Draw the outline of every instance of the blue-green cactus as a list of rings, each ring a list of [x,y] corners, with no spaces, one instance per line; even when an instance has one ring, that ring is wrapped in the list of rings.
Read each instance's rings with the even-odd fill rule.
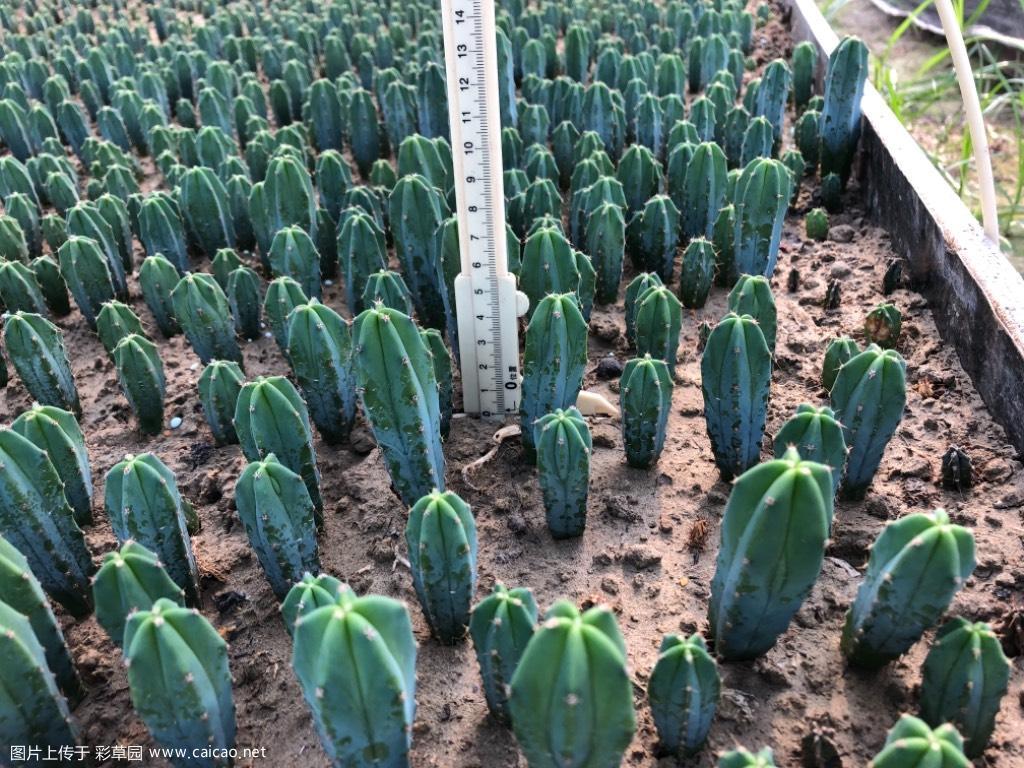
[[[696,237],[711,237],[715,219],[725,200],[727,168],[726,156],[720,147],[712,142],[704,142],[696,146],[687,165],[679,202],[679,209],[681,213],[681,235],[687,241]]]
[[[830,55],[824,80],[824,104],[821,110],[820,127],[820,158],[822,178],[833,173],[837,174],[844,185],[849,176],[860,133],[861,100],[868,73],[868,49],[859,38],[848,36],[843,39]]]
[[[784,218],[790,200],[790,175],[788,169],[779,161],[768,158],[758,158],[747,165],[738,181],[733,202],[735,207],[734,240],[734,264],[739,274],[762,275],[769,278],[773,274],[777,260]]]
[[[844,335],[831,341],[826,349],[824,357],[821,378],[822,386],[826,391],[830,391],[834,384],[840,368],[850,360],[862,351],[854,340]]]
[[[658,460],[664,446],[674,384],[667,364],[662,360],[646,355],[642,358],[633,358],[626,363],[620,382],[620,407],[622,414],[622,434],[627,463],[632,467],[647,468],[653,466]]]
[[[152,315],[161,334],[166,338],[170,338],[180,332],[180,327],[174,313],[171,293],[180,280],[179,274],[174,266],[160,254],[148,256],[143,262],[139,271],[139,283],[143,298]]]
[[[422,323],[428,327],[443,328],[445,321],[444,308],[438,281],[437,257],[433,246],[435,231],[450,214],[443,195],[420,174],[411,174],[400,179],[391,193],[389,200],[389,220],[397,254],[416,309]]]
[[[8,312],[20,311],[39,314],[44,316],[48,314],[48,307],[38,282],[33,271],[30,266],[20,261],[0,261],[0,301]]]
[[[435,329],[421,329],[420,334],[429,351],[434,370],[438,391],[441,424],[440,431],[443,439],[447,439],[450,431],[453,412],[453,396],[454,388],[451,355],[440,332]]]
[[[228,277],[226,292],[233,321],[237,333],[244,338],[250,340],[258,339],[261,334],[260,309],[262,303],[260,278],[253,270],[241,265],[232,271]]]
[[[118,294],[110,270],[108,261],[98,243],[90,238],[77,236],[70,236],[58,253],[62,275],[83,316],[90,328],[96,328],[96,317],[104,303],[115,298]]]
[[[774,439],[774,454],[776,458],[782,458],[789,448],[796,448],[802,460],[815,462],[829,467],[832,474],[833,495],[837,492],[844,473],[847,449],[842,427],[836,419],[833,410],[826,406],[817,407],[806,403],[798,406],[796,412],[777,432]]]
[[[736,749],[722,754],[717,764],[717,768],[775,768],[774,756],[772,748],[765,747],[754,754],[742,746]]]
[[[123,392],[138,420],[142,433],[152,435],[159,434],[163,426],[164,398],[166,391],[166,384],[162,362],[155,344],[142,336],[130,333],[120,340],[111,353]]]
[[[287,321],[292,310],[297,306],[308,303],[309,299],[296,281],[289,277],[278,277],[269,282],[264,299],[263,314],[279,348],[287,353],[288,341],[287,334],[288,330]]]
[[[770,284],[766,278],[760,275],[741,274],[728,297],[728,310],[738,315],[748,315],[754,318],[764,335],[770,351],[774,354],[777,332],[777,311]]]
[[[171,302],[174,315],[193,349],[204,364],[214,359],[232,360],[241,363],[242,355],[236,339],[229,303],[224,292],[211,275],[203,273],[187,273],[171,291]]]
[[[204,369],[198,382],[198,389],[205,418],[217,444],[237,443],[238,440],[233,423],[233,418],[238,395],[245,382],[243,372],[235,361],[212,360]]]
[[[357,314],[366,308],[362,299],[364,288],[370,275],[387,268],[387,254],[384,231],[378,227],[371,216],[360,209],[346,209],[343,215],[344,221],[339,228],[337,247],[338,255],[344,275],[346,302],[351,312]]]
[[[675,258],[679,243],[681,214],[673,200],[668,195],[656,195],[648,200],[628,223],[627,240],[631,260],[635,268],[642,271],[653,271],[658,273],[664,283],[670,282],[675,268]]]
[[[638,300],[648,288],[656,286],[663,286],[664,284],[657,272],[640,272],[626,287],[624,299],[624,306],[625,312],[624,316],[626,336],[627,340],[631,345],[635,345],[635,324],[636,310],[638,306]]]
[[[79,397],[61,331],[41,315],[21,312],[16,312],[5,317],[3,331],[4,346],[8,357],[26,388],[36,402],[65,409],[77,415],[81,414]]]
[[[304,293],[311,298],[321,298],[321,259],[313,241],[305,229],[298,226],[284,226],[274,235],[268,256],[268,262],[274,275],[293,278],[300,285]]]
[[[634,321],[635,344],[638,356],[649,354],[654,358],[664,360],[673,374],[676,363],[682,320],[681,303],[666,286],[652,286],[636,299]]]
[[[947,723],[932,730],[924,721],[904,713],[888,733],[884,747],[868,764],[868,768],[899,768],[928,765],[937,768],[970,768],[971,763],[963,753],[963,739],[954,726]]]
[[[688,637],[668,633],[663,639],[657,660],[648,681],[647,694],[661,746],[666,751],[681,757],[695,753],[704,745],[716,712],[721,690],[721,683],[717,665],[708,652],[703,638],[696,633]]]
[[[548,529],[555,538],[568,538],[581,536],[585,527],[592,447],[592,439],[588,425],[574,406],[565,410],[558,408],[537,420],[533,426],[533,442],[537,456],[538,478],[542,493]]]
[[[710,292],[715,274],[716,253],[713,244],[703,237],[697,237],[690,241],[682,255],[679,288],[679,297],[684,307],[693,309],[703,307]]]
[[[617,300],[622,271],[625,246],[626,224],[622,208],[614,203],[607,202],[602,204],[589,215],[586,225],[586,247],[597,274],[597,282],[595,298],[600,304],[612,304]]]
[[[187,170],[180,179],[178,195],[181,215],[188,233],[204,254],[212,258],[218,249],[232,247],[235,243],[235,232],[232,211],[226,188],[213,171],[203,166]]]

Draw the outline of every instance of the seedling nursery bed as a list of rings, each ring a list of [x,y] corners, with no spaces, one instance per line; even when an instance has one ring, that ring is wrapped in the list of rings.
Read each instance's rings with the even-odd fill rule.
[[[805,215],[822,205],[819,177],[808,173],[785,217],[771,287],[777,312],[777,332],[761,461],[771,460],[773,438],[801,405],[828,406],[822,379],[823,356],[832,339],[846,335],[865,348],[865,319],[877,304],[892,303],[903,316],[895,347],[906,363],[906,404],[898,427],[862,500],[837,499],[822,566],[813,588],[773,647],[751,661],[720,659],[721,693],[705,746],[689,757],[665,753],[646,692],[664,635],[701,633],[714,646],[708,613],[725,509],[733,488],[717,468],[706,426],[700,352],[708,331],[727,314],[729,287],[715,285],[702,308],[683,310],[664,450],[650,469],[627,466],[619,417],[587,416],[592,442],[585,532],[577,538],[552,538],[535,467],[516,436],[495,442],[496,423],[460,416],[461,395],[456,366],[454,417],[444,447],[446,487],[472,507],[478,545],[474,605],[500,584],[531,589],[542,614],[556,601],[610,608],[623,640],[637,728],[621,759],[627,766],[715,765],[724,751],[771,747],[777,766],[864,766],[880,753],[900,715],[922,713],[922,666],[941,626],[954,617],[990,624],[1011,666],[991,740],[974,765],[1024,767],[1024,596],[1024,476],[1018,459],[1022,363],[1012,321],[1021,308],[1006,304],[1000,274],[971,266],[983,245],[960,208],[906,171],[907,156],[893,157],[880,102],[868,87],[861,155],[821,240],[807,237]],[[201,524],[190,538],[198,569],[202,616],[226,642],[237,727],[235,746],[264,751],[235,759],[237,765],[330,766],[292,666],[293,640],[235,505],[235,485],[248,463],[237,444],[217,445],[202,408],[198,385],[204,366],[184,335],[163,336],[141,292],[138,267],[149,254],[136,234],[126,297],[161,359],[166,388],[161,429],[146,435],[125,397],[114,360],[72,300],[69,314],[49,314],[64,340],[81,404],[80,422],[92,470],[92,523],[82,526],[89,552],[97,564],[120,547],[107,511],[108,471],[128,455],[154,454],[169,468]],[[416,642],[415,707],[409,765],[499,768],[527,763],[511,728],[490,715],[473,642],[468,636],[448,645],[434,639],[414,590],[405,533],[410,511],[393,490],[385,461],[361,412],[348,439],[330,445],[312,430],[324,512],[318,540],[320,568],[362,594],[384,595],[405,602]],[[974,537],[977,564],[944,613],[905,654],[874,671],[851,665],[839,648],[845,619],[863,581],[872,544],[892,521],[938,509]],[[396,4],[274,2],[209,4],[181,1],[149,7],[103,3],[75,9],[51,3],[6,8],[5,70],[17,70],[13,25],[30,38],[77,26],[87,47],[126,25],[141,25],[151,46],[210,42],[204,32],[230,16],[252,37],[269,36],[303,25],[338,35],[352,26],[386,35],[366,20],[401,14]],[[122,651],[92,613],[79,618],[53,605],[85,693],[69,710],[79,739],[97,765],[117,765],[109,746],[141,746],[146,766],[170,764],[148,750],[161,745],[135,710]],[[775,59],[793,60],[794,36],[816,44],[818,94],[834,42],[816,11],[801,3],[749,10],[757,18],[743,80],[747,86]],[[638,353],[627,338],[623,294],[637,272],[629,243],[617,301],[593,305],[583,387],[619,404],[623,364]],[[632,34],[660,26],[685,3],[545,3],[521,16],[525,29],[544,28],[546,13]],[[239,338],[245,378],[295,375],[269,330],[250,340]],[[37,400],[14,370],[0,396],[0,421],[9,426]],[[153,157],[132,150],[143,197],[174,188]],[[342,272],[324,280],[322,303],[351,319]],[[943,482],[943,458],[953,445],[970,459],[969,481]],[[77,193],[104,180],[65,147],[61,153],[79,174]],[[273,275],[253,252],[238,249],[241,263],[256,271],[261,296]],[[536,765],[613,766],[619,757],[610,751],[577,760]],[[192,242],[190,269],[212,272],[209,254]],[[792,127],[799,115],[787,105],[782,150],[793,147]],[[273,97],[272,77],[261,62],[256,82]],[[565,234],[571,231],[569,191],[561,189]],[[260,57],[295,52],[278,38]],[[317,55],[310,80],[326,75],[327,57]],[[670,291],[676,292],[684,243],[680,242]],[[401,261],[389,238],[389,266],[401,273]],[[347,139],[342,153],[354,170],[357,160]],[[352,764],[400,765],[394,754],[379,761]],[[15,142],[5,133],[5,157],[16,153]],[[498,18],[524,9],[501,3]],[[374,181],[394,184],[378,165]],[[557,52],[564,67],[566,42],[559,36]],[[966,351],[966,339],[992,345]],[[425,16],[431,3],[412,3]],[[268,131],[279,129],[271,108]],[[179,109],[169,125],[188,119]],[[56,213],[51,199],[39,213]],[[696,96],[682,89],[689,109]],[[88,66],[72,70],[95,78]]]

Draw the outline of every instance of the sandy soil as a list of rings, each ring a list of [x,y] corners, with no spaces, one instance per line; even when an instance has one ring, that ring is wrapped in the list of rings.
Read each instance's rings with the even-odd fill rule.
[[[817,587],[776,647],[757,662],[722,664],[723,696],[707,749],[688,765],[709,766],[722,748],[773,746],[779,766],[862,766],[876,753],[899,713],[915,710],[920,669],[931,633],[902,660],[873,675],[846,669],[838,649],[843,614],[856,591],[869,546],[887,520],[941,506],[976,535],[979,565],[950,612],[989,622],[1024,621],[1024,477],[1015,452],[989,415],[953,353],[941,344],[925,299],[904,287],[889,297],[905,313],[900,351],[907,359],[910,386],[906,414],[865,501],[837,505],[835,534]],[[723,315],[726,292],[716,288],[705,308],[685,316],[669,435],[661,461],[652,471],[631,470],[624,461],[618,423],[605,417],[590,420],[595,443],[588,526],[581,540],[556,542],[547,534],[539,490],[515,440],[503,445],[496,458],[464,478],[462,468],[491,449],[495,424],[457,417],[446,449],[449,487],[471,503],[477,519],[480,545],[479,598],[497,581],[532,587],[542,607],[563,596],[585,605],[602,601],[615,609],[628,647],[640,728],[623,762],[631,766],[674,765],[673,759],[660,758],[644,691],[663,633],[703,630],[722,512],[729,490],[715,470],[703,418],[696,347],[698,323]],[[136,430],[112,365],[77,311],[59,321],[68,343],[84,409],[83,422],[95,476],[95,521],[86,535],[97,558],[117,545],[102,507],[104,475],[126,453],[155,452],[176,472],[180,488],[200,512],[202,531],[192,540],[202,574],[205,614],[229,641],[240,747],[266,747],[268,760],[241,764],[327,766],[290,666],[290,642],[276,604],[233,509],[233,486],[245,463],[236,445],[215,448],[196,394],[201,365],[182,337],[157,339],[167,375],[167,418],[181,416],[181,427],[147,439]],[[316,443],[326,505],[321,554],[324,570],[350,582],[357,591],[388,594],[408,602],[420,648],[412,765],[502,768],[523,765],[509,731],[489,719],[471,644],[443,647],[431,639],[415,598],[404,552],[405,510],[391,493],[383,461],[363,429],[346,448]],[[802,402],[827,403],[818,379],[826,342],[842,332],[858,337],[863,317],[882,297],[882,273],[891,255],[886,234],[865,224],[852,189],[847,213],[833,217],[833,241],[814,244],[803,237],[801,213],[811,205],[806,188],[785,232],[774,287],[779,315],[779,335],[768,422],[769,437]],[[131,705],[119,652],[92,618],[76,623],[63,615],[69,645],[90,693],[74,712],[86,745],[154,745]],[[978,766],[1024,767],[1024,630],[1002,633],[1015,667],[990,748]],[[592,318],[587,386],[616,402],[618,381],[597,379],[596,367],[603,357],[628,360],[621,307],[597,307]],[[946,491],[936,482],[941,455],[950,444],[962,445],[974,460],[979,482],[963,493]],[[284,374],[288,368],[270,337],[243,345],[248,374]],[[7,423],[31,403],[17,379],[0,393],[0,422]],[[842,305],[830,313],[821,308],[827,282],[833,277],[842,283]],[[132,304],[147,323],[150,319],[133,280]],[[759,41],[762,58],[781,53],[779,42]],[[839,760],[810,759],[812,743],[825,755],[832,744]],[[791,294],[785,286],[790,269],[799,271],[799,287]],[[337,284],[326,289],[326,302],[342,307]]]

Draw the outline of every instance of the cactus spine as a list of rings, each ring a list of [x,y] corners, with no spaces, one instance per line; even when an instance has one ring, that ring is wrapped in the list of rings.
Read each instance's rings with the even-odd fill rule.
[[[538,609],[532,593],[528,588],[508,589],[498,582],[490,595],[478,603],[472,610],[469,628],[484,685],[485,695],[491,714],[507,723],[510,719],[508,700],[510,682],[529,641],[537,627]]]
[[[224,292],[211,275],[199,273],[189,273],[182,278],[170,293],[173,312],[193,349],[204,364],[216,359],[231,360],[242,363],[242,355],[236,340],[229,302]]]
[[[752,468],[739,477],[733,486],[722,522],[721,541],[711,592],[709,619],[717,653],[726,659],[750,659],[766,653],[786,629],[792,617],[809,594],[820,570],[833,516],[833,495],[830,469],[824,465],[802,460],[796,450],[789,448],[782,458],[769,461]]]
[[[643,358],[635,358],[627,362],[620,381],[620,407],[622,414],[622,432],[627,464],[639,468],[648,468],[657,462],[663,448],[674,385],[667,364],[646,354]]]
[[[705,742],[717,708],[721,685],[717,664],[707,651],[704,639],[696,634],[689,637],[668,634],[663,639],[657,660],[649,679],[647,693],[661,745],[665,750],[681,757],[698,751]]]
[[[8,356],[22,381],[34,400],[46,405],[52,405],[80,415],[81,411],[78,394],[61,332],[57,327],[40,315],[30,313],[16,312],[4,320],[4,345]]]
[[[536,421],[533,426],[533,440],[537,455],[538,478],[543,497],[548,528],[555,538],[569,538],[581,536],[585,527],[592,447],[592,438],[586,422],[574,406],[564,410],[559,408]]]

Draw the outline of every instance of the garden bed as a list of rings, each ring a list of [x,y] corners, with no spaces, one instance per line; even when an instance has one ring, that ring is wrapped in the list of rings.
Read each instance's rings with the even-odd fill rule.
[[[813,205],[807,183],[786,224],[773,288],[780,318],[767,431],[772,435],[801,403],[827,404],[819,377],[827,341],[844,333],[859,339],[866,312],[885,298],[903,310],[904,326],[898,349],[908,362],[907,412],[865,500],[837,504],[833,537],[817,586],[775,648],[755,663],[722,663],[723,695],[707,748],[690,764],[713,765],[717,750],[772,746],[779,766],[863,766],[880,749],[886,733],[902,712],[916,711],[919,672],[932,632],[907,655],[876,674],[849,670],[838,650],[843,616],[857,589],[869,546],[888,519],[941,507],[976,536],[979,565],[952,605],[951,613],[1007,626],[1001,637],[1015,665],[991,745],[980,765],[1024,766],[1022,702],[1024,622],[1024,477],[1011,439],[997,423],[957,357],[961,344],[944,344],[939,330],[975,338],[977,327],[949,314],[962,296],[925,281],[923,295],[906,286],[883,298],[882,276],[891,259],[905,257],[904,242],[871,223],[870,211],[881,205],[872,193],[889,182],[869,177],[851,185],[843,214],[833,215],[830,241],[816,243],[803,236],[803,213]],[[722,512],[730,489],[715,469],[703,418],[697,338],[700,321],[716,322],[726,311],[726,291],[716,288],[704,309],[684,314],[677,379],[665,450],[654,470],[627,468],[617,421],[601,416],[590,420],[594,438],[588,525],[581,540],[554,541],[548,533],[535,473],[515,440],[502,444],[492,461],[462,472],[493,447],[494,423],[456,417],[446,448],[448,486],[473,506],[479,534],[479,598],[497,581],[532,588],[542,609],[561,596],[580,604],[606,603],[614,609],[628,649],[639,727],[623,763],[645,767],[658,763],[656,737],[644,690],[663,634],[704,630]],[[240,747],[266,747],[266,760],[240,761],[240,765],[328,765],[290,666],[291,644],[272,594],[233,509],[234,482],[246,464],[236,446],[214,447],[195,389],[202,367],[182,337],[157,341],[167,377],[167,418],[181,416],[181,426],[150,439],[138,434],[108,356],[77,310],[57,322],[64,332],[83,405],[82,425],[93,464],[95,521],[85,534],[96,556],[117,546],[102,507],[102,477],[126,453],[156,452],[172,469],[203,523],[193,542],[201,573],[206,615],[229,642]],[[411,585],[404,543],[406,511],[390,490],[387,471],[365,428],[359,428],[346,448],[315,441],[326,510],[320,545],[323,569],[364,592],[392,595],[408,602],[419,646],[412,766],[504,768],[522,764],[510,731],[489,718],[471,643],[444,647],[431,639]],[[93,618],[75,622],[62,615],[71,651],[89,691],[73,713],[87,745],[154,745],[131,705],[120,653]],[[632,354],[624,338],[622,307],[594,308],[585,386],[617,402],[617,379],[597,376]],[[961,492],[944,490],[938,482],[940,457],[952,443],[961,446],[974,460],[977,484]],[[243,344],[247,375],[283,374],[289,368],[271,338]],[[755,33],[758,63],[789,53],[788,32],[776,21]],[[0,420],[8,422],[31,404],[25,388],[14,378],[0,396]],[[804,762],[815,733],[820,755],[833,745],[842,762]],[[980,375],[991,390],[996,372],[1006,388],[1024,374],[1018,367]],[[823,309],[826,284],[835,278],[843,295],[837,310]],[[150,318],[133,279],[131,303],[141,317]],[[344,306],[338,285],[327,288],[325,303]],[[919,285],[920,263],[911,255],[908,274]],[[1024,387],[1002,393],[1008,403],[1024,396]],[[1009,357],[988,364],[969,358],[987,368],[1007,368]],[[787,290],[791,269],[799,273],[794,291]],[[877,140],[869,129],[865,137],[868,154]],[[884,168],[871,160],[867,174]]]

